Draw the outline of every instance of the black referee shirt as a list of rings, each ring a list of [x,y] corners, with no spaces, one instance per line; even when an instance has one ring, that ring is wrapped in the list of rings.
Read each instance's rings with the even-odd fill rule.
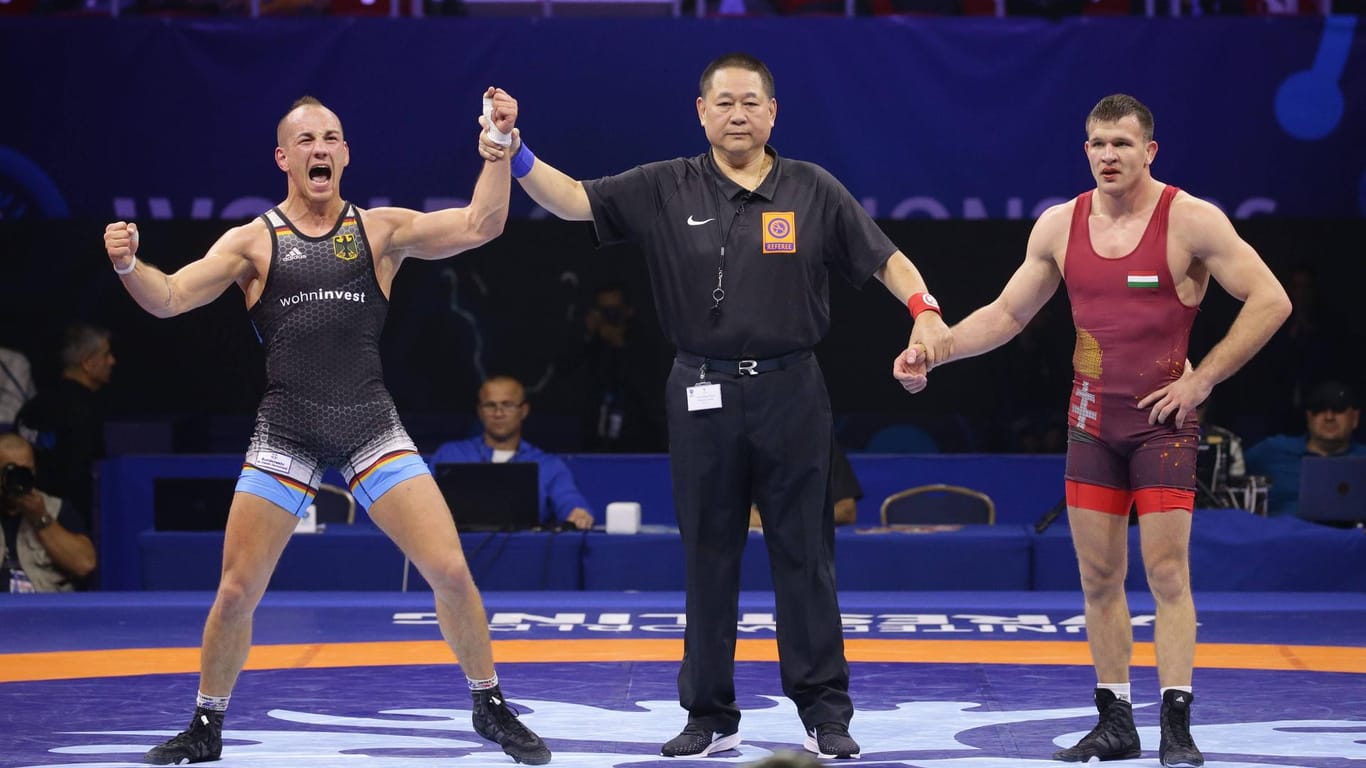
[[[829,329],[829,274],[832,268],[860,287],[897,249],[842,184],[822,168],[807,162],[780,158],[767,146],[773,167],[759,188],[751,193],[723,175],[709,154],[646,164],[617,175],[584,182],[600,243],[630,242],[644,249],[659,317],[666,336],[679,350],[720,359],[771,358],[815,345]],[[716,320],[711,310],[724,241],[724,298]]]

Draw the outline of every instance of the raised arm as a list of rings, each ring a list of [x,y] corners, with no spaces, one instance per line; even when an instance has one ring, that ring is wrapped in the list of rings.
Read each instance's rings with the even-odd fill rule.
[[[107,225],[104,237],[108,257],[127,291],[144,310],[160,318],[175,316],[213,301],[234,283],[244,284],[256,275],[255,267],[248,256],[251,236],[264,225],[257,221],[231,229],[222,236],[203,257],[170,274],[137,258],[139,239],[136,224],[120,221]]]
[[[487,243],[502,233],[507,220],[510,183],[508,164],[486,159],[467,206],[423,213],[405,208],[375,208],[366,213],[367,220],[376,222],[371,234],[378,248],[381,285],[386,285],[404,258],[431,260],[445,258]],[[480,116],[481,140],[487,140],[485,131],[491,123],[497,129],[510,134],[513,130],[517,115],[517,102],[501,90],[488,88],[484,96],[493,103],[488,118]]]
[[[520,130],[513,130],[513,141],[510,147],[501,147],[485,135],[481,135],[479,151],[486,160],[495,161],[510,158],[513,176],[517,179],[526,193],[538,204],[560,219],[575,221],[592,221],[592,213],[587,194],[582,183],[536,157],[521,139]]]
[[[530,171],[517,179],[522,187],[535,202],[559,218],[574,221],[587,221],[592,219],[592,213],[587,194],[582,183],[532,155],[529,149],[521,141],[519,132],[514,140],[514,164],[530,162]]]
[[[1176,245],[1185,248],[1229,294],[1244,303],[1227,333],[1194,368],[1190,368],[1175,382],[1145,397],[1139,406],[1153,405],[1149,422],[1163,422],[1174,413],[1177,426],[1207,398],[1214,387],[1235,373],[1264,345],[1289,316],[1292,306],[1284,288],[1255,250],[1238,235],[1225,214],[1212,204],[1183,193],[1172,204],[1170,225]]]
[[[492,240],[502,233],[507,220],[510,179],[506,163],[486,163],[476,183],[468,205],[464,207],[443,209],[426,213],[404,208],[375,208],[366,212],[367,226],[372,220],[378,225],[371,231],[379,235],[380,259],[395,271],[403,259],[414,258],[425,260],[441,259],[475,248]],[[386,240],[381,237],[385,231],[392,232]]]

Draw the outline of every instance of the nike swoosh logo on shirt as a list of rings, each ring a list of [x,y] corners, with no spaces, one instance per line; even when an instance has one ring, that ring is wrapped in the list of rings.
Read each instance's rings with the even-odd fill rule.
[[[703,225],[710,222],[714,220],[714,217],[710,218],[700,221],[694,220],[692,216],[690,215],[687,220],[687,224],[691,226],[698,226]]]

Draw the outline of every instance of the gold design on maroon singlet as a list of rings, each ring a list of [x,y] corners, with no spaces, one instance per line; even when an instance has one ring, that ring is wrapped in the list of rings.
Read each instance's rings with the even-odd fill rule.
[[[1182,465],[1181,456],[1190,450],[1195,442],[1195,438],[1185,435],[1180,435],[1173,438],[1170,448],[1162,451],[1160,459],[1172,469],[1179,469]]]
[[[1082,329],[1077,328],[1076,341],[1074,350],[1073,365],[1076,373],[1082,376],[1099,380],[1102,376],[1102,361],[1103,353],[1097,339],[1091,334]]]
[[[1153,359],[1150,366],[1137,371],[1138,378],[1142,380],[1152,379],[1151,387],[1154,389],[1171,383],[1178,379],[1184,374],[1186,359],[1183,351],[1177,348],[1172,348],[1162,357]],[[1133,395],[1136,402],[1142,399],[1146,393]]]
[[[1164,355],[1153,360],[1154,372],[1159,376],[1175,379],[1180,377],[1184,372],[1186,357],[1183,349],[1174,344]]]

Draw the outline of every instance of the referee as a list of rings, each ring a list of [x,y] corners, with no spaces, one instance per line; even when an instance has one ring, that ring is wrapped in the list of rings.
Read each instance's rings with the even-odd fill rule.
[[[536,202],[564,220],[593,220],[600,243],[632,242],[644,250],[663,331],[677,350],[665,397],[675,504],[686,557],[686,635],[679,680],[680,703],[689,712],[686,728],[660,749],[664,756],[701,756],[735,748],[740,742],[733,676],[741,555],[746,541],[751,497],[761,510],[776,592],[777,635],[783,691],[794,701],[805,730],[804,747],[822,757],[857,758],[860,749],[847,730],[853,712],[833,567],[833,521],[830,483],[832,420],[828,394],[812,348],[829,330],[829,281],[832,270],[858,286],[874,275],[918,318],[910,338],[922,370],[950,352],[949,333],[920,275],[841,184],[816,164],[782,158],[767,145],[777,112],[772,75],[761,60],[737,52],[713,60],[701,75],[697,113],[711,147],[701,155],[643,165],[616,176],[581,182],[536,159],[517,131],[507,149],[481,137],[480,153],[489,161],[511,155],[512,173]]]

